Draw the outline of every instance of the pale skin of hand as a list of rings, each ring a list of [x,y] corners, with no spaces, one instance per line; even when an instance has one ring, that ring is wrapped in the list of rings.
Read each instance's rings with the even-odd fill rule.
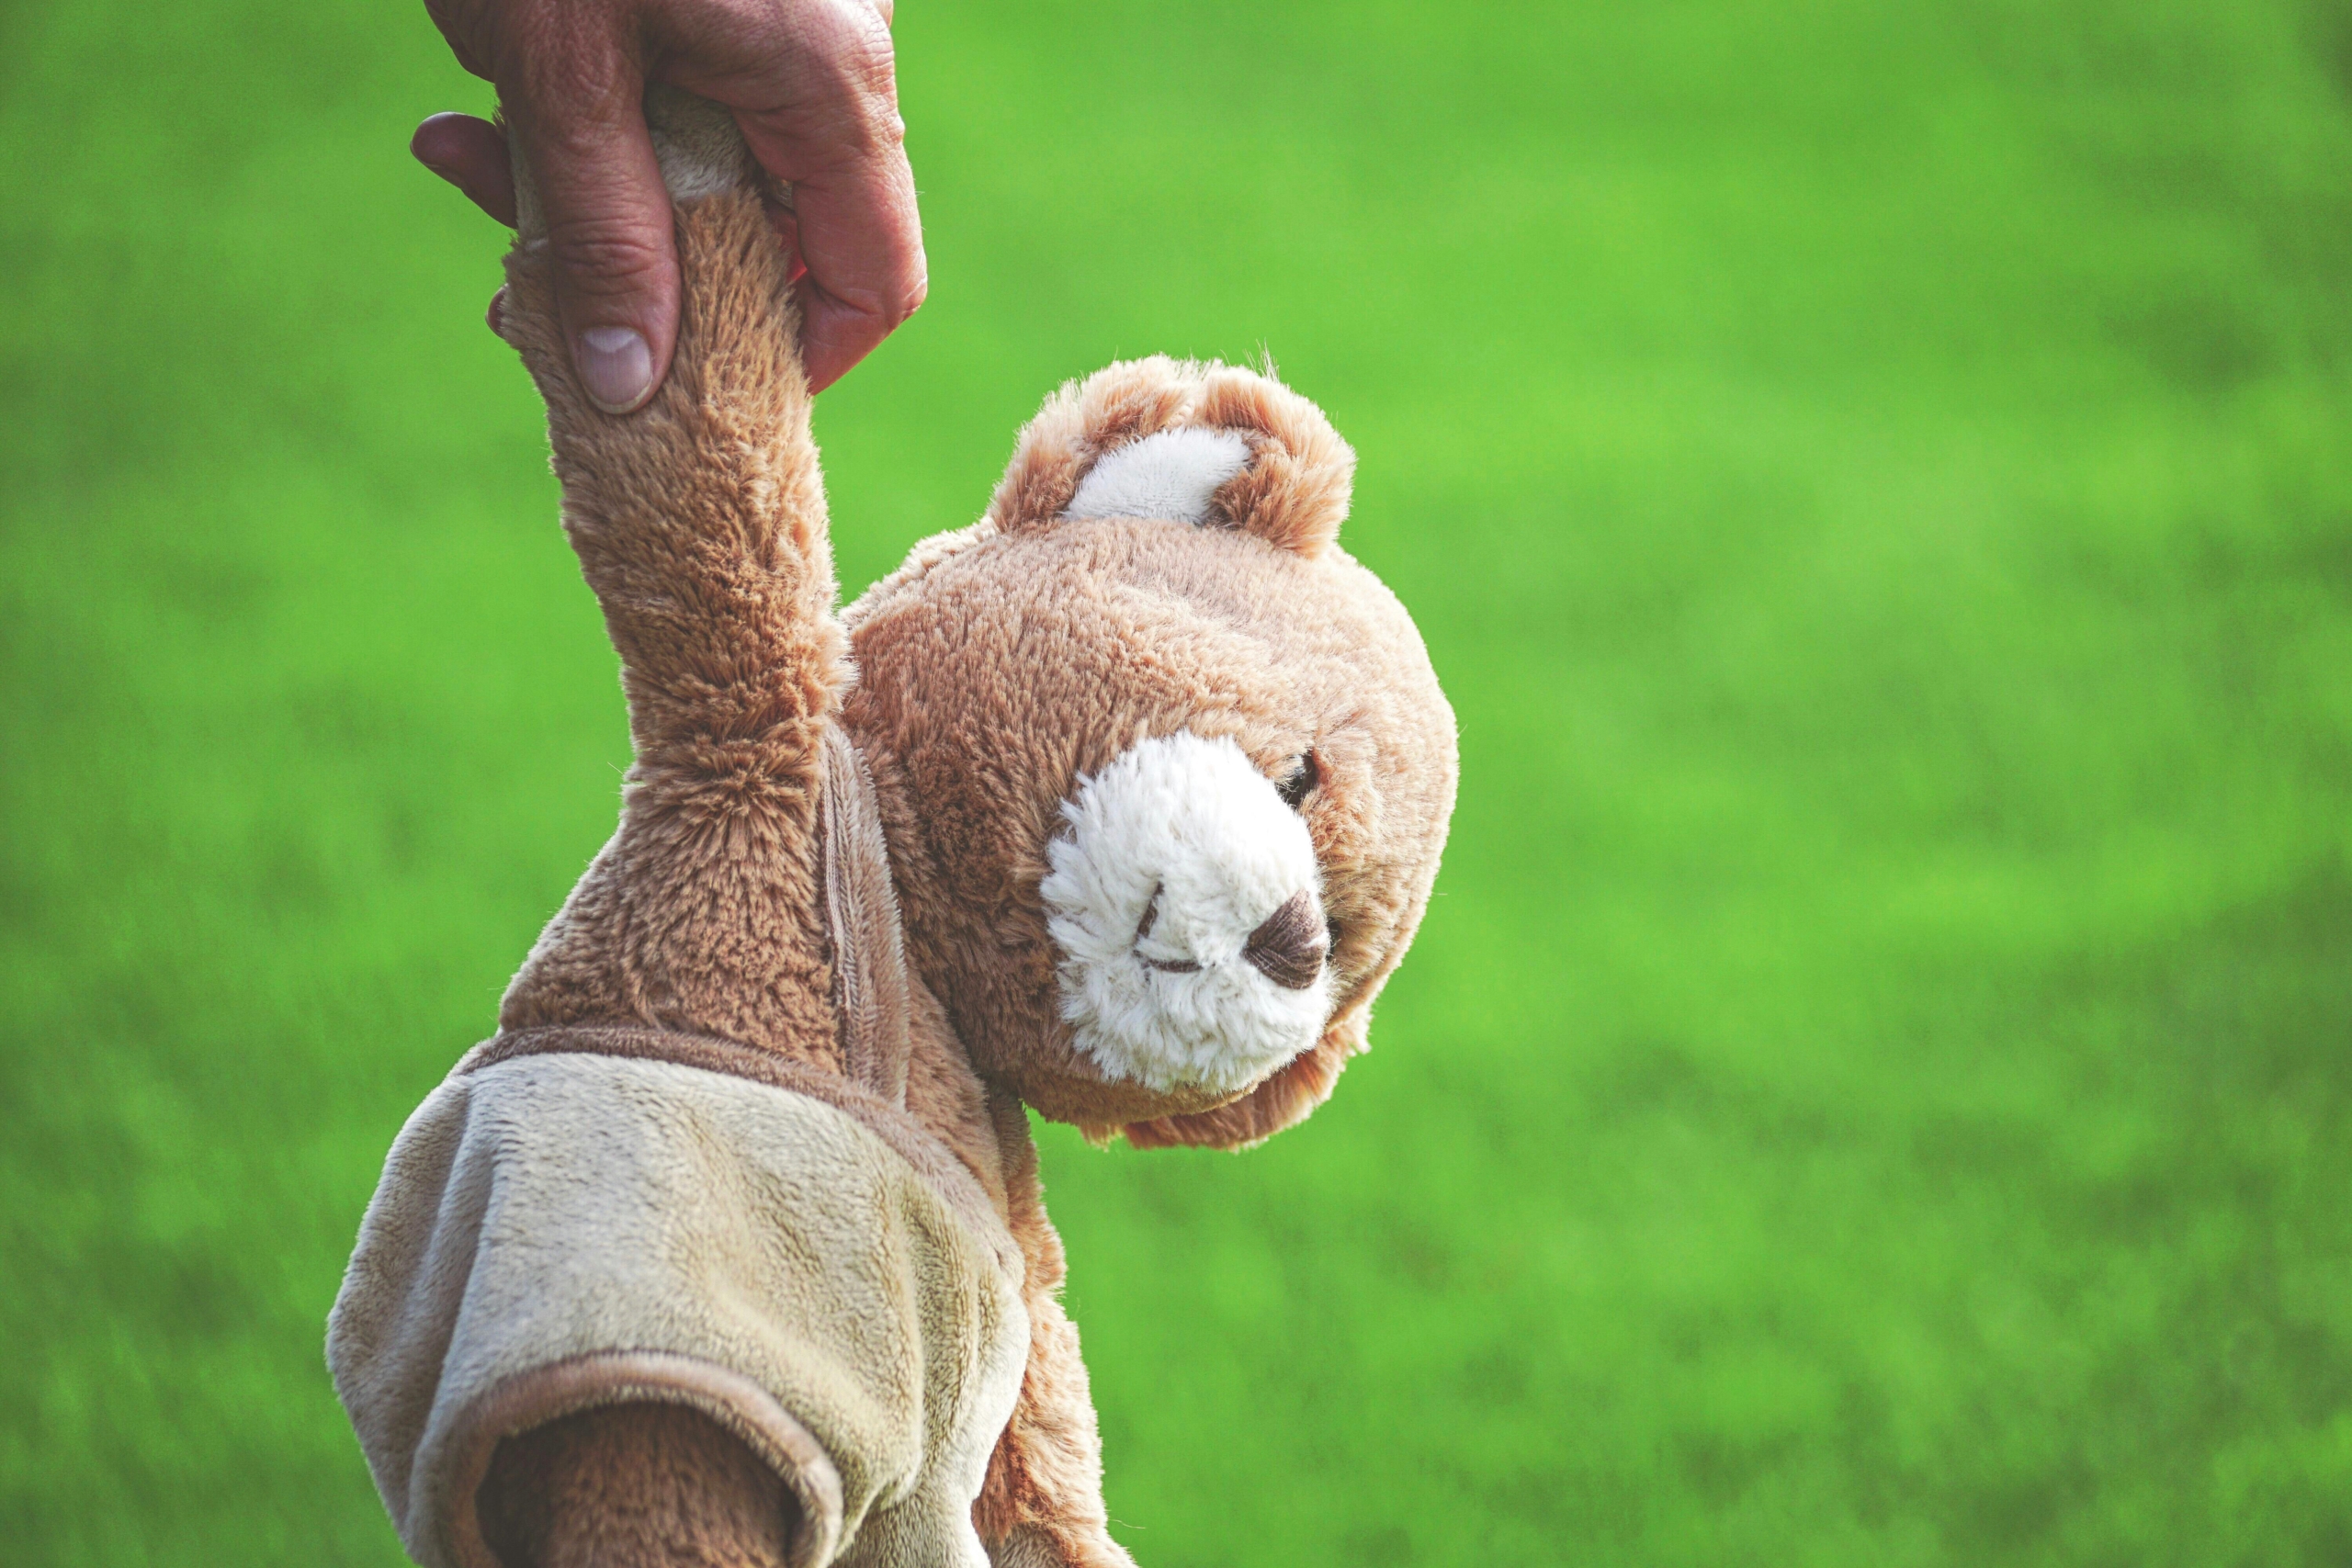
[[[539,190],[563,321],[583,387],[605,412],[622,415],[642,405],[659,386],[674,346],[680,292],[670,209],[641,111],[645,83],[661,81],[728,106],[763,168],[792,187],[799,258],[804,358],[812,388],[821,389],[848,371],[923,301],[926,274],[913,180],[903,148],[889,30],[893,0],[426,0],[426,7],[465,70],[497,85],[503,114]],[[411,141],[413,154],[501,222],[514,224],[514,191],[505,136],[488,120],[444,113],[424,120]]]

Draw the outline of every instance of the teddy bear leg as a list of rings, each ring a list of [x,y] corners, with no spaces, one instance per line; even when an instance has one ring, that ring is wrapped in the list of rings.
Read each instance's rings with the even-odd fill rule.
[[[483,1538],[506,1568],[785,1568],[798,1509],[793,1495],[745,1444],[697,1412],[675,1404],[637,1404],[604,1407],[560,1418],[501,1442],[478,1495]]]
[[[1108,1536],[1097,1422],[1077,1332],[1058,1300],[1067,1269],[1064,1249],[1043,1205],[1035,1147],[1020,1101],[1001,1089],[992,1089],[989,1105],[1002,1157],[1011,1226],[1026,1263],[1023,1297],[1032,1327],[1029,1355],[1014,1411],[992,1455],[973,1519],[996,1568],[1133,1568],[1133,1559]]]
[[[1033,1325],[1031,1358],[1015,1411],[997,1446],[975,1518],[996,1568],[1134,1568],[1133,1558],[1108,1535],[1096,1421],[1074,1328],[1053,1300],[1029,1302]]]

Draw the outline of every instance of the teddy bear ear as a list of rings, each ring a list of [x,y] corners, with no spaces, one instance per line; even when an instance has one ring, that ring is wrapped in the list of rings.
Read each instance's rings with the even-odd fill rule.
[[[987,514],[1001,531],[1012,532],[1095,517],[1157,519],[1246,531],[1306,557],[1317,556],[1334,540],[1348,510],[1355,456],[1317,407],[1268,375],[1218,364],[1202,365],[1158,357],[1115,365],[1057,391],[1023,432]]]

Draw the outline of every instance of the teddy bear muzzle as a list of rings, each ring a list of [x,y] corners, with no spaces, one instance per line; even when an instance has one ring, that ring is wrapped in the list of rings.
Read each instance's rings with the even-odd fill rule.
[[[1108,1077],[1160,1090],[1239,1094],[1316,1043],[1329,1016],[1331,991],[1319,871],[1306,824],[1232,740],[1182,733],[1140,741],[1079,784],[1062,808],[1067,830],[1047,846],[1049,871],[1039,887],[1058,953],[1059,1010],[1079,1050]]]

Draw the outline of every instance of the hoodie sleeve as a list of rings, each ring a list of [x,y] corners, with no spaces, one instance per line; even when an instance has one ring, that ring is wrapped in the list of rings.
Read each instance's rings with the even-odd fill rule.
[[[630,1402],[680,1403],[717,1420],[769,1465],[801,1505],[794,1562],[987,1564],[969,1517],[991,1449],[1018,1393],[1029,1335],[1017,1250],[980,1195],[949,1191],[858,1115],[811,1095],[673,1062],[551,1052],[453,1074],[413,1115],[393,1146],[330,1321],[327,1358],[384,1501],[412,1557],[430,1568],[494,1568],[473,1503],[499,1439],[585,1408]]]

